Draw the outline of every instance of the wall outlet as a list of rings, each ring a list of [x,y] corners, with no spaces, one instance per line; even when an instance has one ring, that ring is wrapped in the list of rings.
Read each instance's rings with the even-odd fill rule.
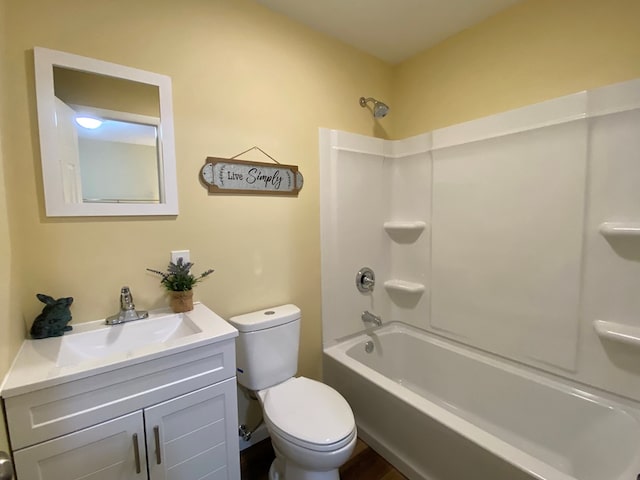
[[[181,258],[183,259],[183,263],[187,263],[190,262],[190,251],[188,250],[174,250],[176,251],[171,251],[171,262],[176,263],[177,263],[178,259]]]

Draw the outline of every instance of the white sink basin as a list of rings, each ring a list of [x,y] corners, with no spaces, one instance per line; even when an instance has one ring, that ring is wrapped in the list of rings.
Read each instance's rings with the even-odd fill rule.
[[[66,366],[76,364],[88,360],[107,357],[117,353],[133,351],[149,345],[164,343],[202,332],[185,314],[169,314],[163,316],[134,321],[112,326],[104,324],[102,320],[82,324],[69,334],[62,337],[59,351],[56,361],[57,366]]]
[[[5,398],[103,373],[195,349],[236,337],[239,333],[227,322],[200,302],[195,302],[193,311],[175,314],[168,309],[150,310],[148,318],[117,325],[106,325],[104,319],[74,324],[73,330],[62,336],[35,340],[29,339],[25,340],[0,389],[0,395]]]

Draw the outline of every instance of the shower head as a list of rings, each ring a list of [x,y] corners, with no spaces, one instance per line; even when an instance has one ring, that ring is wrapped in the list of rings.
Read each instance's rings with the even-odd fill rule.
[[[359,102],[362,107],[366,107],[369,101],[373,102],[373,107],[372,111],[375,118],[381,118],[386,116],[390,108],[383,102],[379,101],[372,97],[364,98],[366,97],[360,97]]]

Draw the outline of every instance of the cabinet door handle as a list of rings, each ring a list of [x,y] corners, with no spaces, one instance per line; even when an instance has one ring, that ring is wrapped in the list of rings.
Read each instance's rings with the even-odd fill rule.
[[[140,454],[139,450],[138,437],[137,433],[133,433],[133,441],[134,453],[136,470],[136,474],[140,474],[141,472]]]
[[[0,480],[11,480],[13,477],[13,466],[9,455],[5,451],[0,451]]]
[[[161,454],[160,435],[159,426],[154,426],[155,449],[156,455],[156,462],[159,466],[162,463]]]

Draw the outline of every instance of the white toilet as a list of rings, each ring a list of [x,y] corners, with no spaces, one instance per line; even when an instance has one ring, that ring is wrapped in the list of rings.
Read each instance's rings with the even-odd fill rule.
[[[356,442],[356,427],[352,410],[344,398],[336,391],[323,383],[303,377],[296,377],[301,313],[299,308],[290,304],[233,317],[228,321],[240,332],[237,342],[237,378],[239,383],[248,389],[256,392],[263,409],[264,417],[276,455],[269,474],[270,480],[339,480],[338,468],[350,457]]]

